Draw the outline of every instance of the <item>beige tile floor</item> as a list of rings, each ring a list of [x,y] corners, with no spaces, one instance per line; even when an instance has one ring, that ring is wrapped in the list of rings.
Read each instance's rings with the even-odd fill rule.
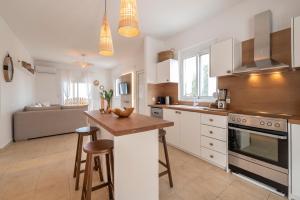
[[[14,143],[0,151],[0,200],[67,200],[80,199],[81,191],[74,191],[74,178],[72,177],[76,145],[77,139],[75,134],[70,134]],[[173,174],[175,188],[171,189],[168,184],[168,180],[166,176],[160,179],[160,200],[259,200],[277,200],[284,199],[269,192],[223,171],[201,160],[169,146],[169,151]],[[107,189],[92,192],[92,199],[99,199],[103,200],[107,199]],[[94,175],[94,183],[98,182],[98,177],[96,172]]]

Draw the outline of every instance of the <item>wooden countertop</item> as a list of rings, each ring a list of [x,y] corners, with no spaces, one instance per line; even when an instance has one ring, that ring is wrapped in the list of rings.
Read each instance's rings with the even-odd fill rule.
[[[290,124],[295,124],[300,125],[300,116],[294,116],[292,117],[288,120]]]
[[[185,105],[149,105],[150,107],[154,107],[166,109],[171,109],[184,111],[195,112],[209,114],[225,116],[227,116],[229,112],[228,110],[216,109],[212,108],[200,107],[196,106],[196,107]]]
[[[143,115],[133,113],[130,117],[126,118],[119,118],[116,116],[112,114],[101,114],[100,111],[84,111],[85,115],[91,119],[112,134],[112,135],[116,136],[120,136],[142,132],[167,127],[174,126],[173,122],[163,120],[150,117]]]

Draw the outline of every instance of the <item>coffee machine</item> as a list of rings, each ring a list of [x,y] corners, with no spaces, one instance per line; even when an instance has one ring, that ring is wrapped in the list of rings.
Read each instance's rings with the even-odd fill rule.
[[[227,97],[228,92],[227,89],[219,89],[217,93],[217,105],[218,109],[226,109],[227,105],[226,99]]]

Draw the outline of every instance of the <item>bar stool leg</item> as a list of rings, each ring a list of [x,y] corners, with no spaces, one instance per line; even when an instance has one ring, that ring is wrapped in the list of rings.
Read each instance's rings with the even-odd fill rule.
[[[75,179],[76,175],[76,169],[78,156],[78,152],[79,148],[78,149],[79,141],[79,137],[80,137],[78,134],[77,144],[76,153],[75,160],[74,169],[73,176]]]
[[[162,136],[162,140],[164,151],[166,163],[167,170],[168,174],[169,182],[171,188],[173,187],[173,183],[171,169],[169,159],[168,153],[166,140],[165,136],[166,135]]]
[[[114,183],[114,161],[113,150],[111,150],[110,153],[110,158],[112,173],[112,183]]]
[[[84,176],[83,186],[81,200],[91,200],[92,184],[92,167],[92,154],[88,153],[90,154],[87,154],[86,164]]]
[[[80,171],[81,161],[82,151],[83,137],[84,136],[79,135],[78,144],[78,148],[76,166],[76,177],[75,190],[78,190],[79,188]]]
[[[95,165],[94,170],[98,170],[99,172],[99,177],[101,182],[103,182],[104,181],[102,168],[101,163],[100,157],[99,156],[95,156],[94,159],[94,161]],[[97,132],[93,132],[95,133],[92,133],[92,141],[97,141]]]
[[[110,165],[110,154],[106,154],[105,157],[106,157],[106,161],[107,177],[108,184],[109,194],[109,199],[112,200],[113,200],[113,190],[111,178]]]

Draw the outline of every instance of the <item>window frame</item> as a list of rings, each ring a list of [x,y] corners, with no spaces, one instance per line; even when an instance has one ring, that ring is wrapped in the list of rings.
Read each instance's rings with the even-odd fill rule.
[[[213,78],[214,77],[210,77],[210,63],[211,65],[210,59],[211,61],[210,54],[210,50],[211,49],[207,48],[203,50],[197,50],[191,49],[190,51],[188,50],[185,51],[185,56],[184,56],[180,54],[179,57],[180,62],[179,63],[179,70],[180,74],[179,87],[180,92],[178,93],[180,94],[179,99],[183,101],[193,101],[194,97],[189,97],[184,95],[184,80],[183,63],[185,59],[188,59],[193,57],[196,56],[197,60],[196,74],[197,88],[197,101],[202,102],[213,102],[217,99],[215,97],[211,96],[200,96],[200,94],[201,86],[200,88],[201,83],[201,79],[200,81],[201,75],[200,76],[201,71],[200,69],[201,63],[200,58],[202,55],[209,54],[209,78]],[[216,85],[218,84],[218,80],[216,77]]]

